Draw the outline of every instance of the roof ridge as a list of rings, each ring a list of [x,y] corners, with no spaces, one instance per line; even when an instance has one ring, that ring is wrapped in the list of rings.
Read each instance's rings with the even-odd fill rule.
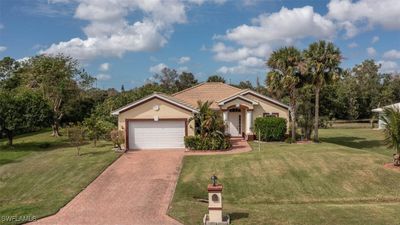
[[[224,98],[217,101],[218,102],[224,101],[226,99],[239,95],[241,95],[241,93],[245,93],[243,92],[250,90],[248,89],[239,89],[241,90],[229,96]]]
[[[244,89],[239,88],[229,84],[227,84],[223,82],[209,82],[205,81],[203,82],[202,82],[198,84],[193,86],[180,91],[175,93],[171,94],[171,96],[174,96],[185,92],[193,89],[206,84],[209,83],[220,84],[231,87],[232,88],[237,89],[239,91],[243,91]]]
[[[196,107],[189,103],[183,100],[170,95],[169,94],[161,93],[161,95],[167,98],[169,98],[175,101],[185,105],[187,106],[195,109]]]

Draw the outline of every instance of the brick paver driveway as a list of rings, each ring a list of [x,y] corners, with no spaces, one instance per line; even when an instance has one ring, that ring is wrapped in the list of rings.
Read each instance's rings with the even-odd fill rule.
[[[76,225],[85,224],[106,224],[110,225],[117,224],[139,224],[144,225],[161,224],[165,225],[170,224],[180,224],[166,215],[167,208],[172,197],[179,171],[182,158],[184,154],[183,150],[160,150],[158,151],[137,151],[129,152],[123,155],[100,175],[97,179],[56,214],[52,216],[42,219],[36,222],[38,224],[72,224]]]

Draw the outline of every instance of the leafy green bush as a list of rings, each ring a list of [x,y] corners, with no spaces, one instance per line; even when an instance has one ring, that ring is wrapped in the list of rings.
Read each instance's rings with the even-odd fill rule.
[[[284,140],[286,131],[287,131],[287,123],[286,119],[277,117],[259,117],[261,118],[256,118],[255,123],[255,129],[254,131],[259,139],[262,141],[280,141]]]
[[[221,138],[209,137],[202,138],[201,136],[187,136],[189,137],[185,137],[184,141],[185,143],[185,147],[191,150],[225,150],[231,147],[230,138],[228,137]]]

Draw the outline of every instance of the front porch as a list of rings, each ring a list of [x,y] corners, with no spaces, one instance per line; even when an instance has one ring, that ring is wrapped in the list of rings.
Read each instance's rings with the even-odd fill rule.
[[[254,140],[254,135],[252,130],[253,128],[253,109],[252,104],[243,104],[243,101],[242,104],[238,103],[225,105],[221,107],[223,120],[225,124],[225,133],[230,135],[233,137],[241,137],[247,140]]]

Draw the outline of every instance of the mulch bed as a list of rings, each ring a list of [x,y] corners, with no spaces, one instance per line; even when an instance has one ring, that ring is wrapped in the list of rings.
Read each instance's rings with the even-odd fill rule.
[[[393,170],[399,172],[400,172],[400,167],[398,166],[394,166],[393,163],[386,163],[385,165],[384,163],[384,168]]]

